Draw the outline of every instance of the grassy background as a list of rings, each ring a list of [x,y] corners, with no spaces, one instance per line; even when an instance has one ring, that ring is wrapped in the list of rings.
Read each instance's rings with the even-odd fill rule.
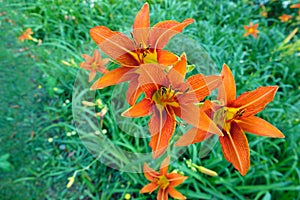
[[[82,53],[91,54],[96,47],[89,37],[89,28],[98,25],[104,25],[114,30],[126,31],[130,30],[135,15],[144,2],[109,0],[95,2],[93,7],[86,1],[0,1],[0,52],[1,80],[0,101],[0,199],[123,199],[126,193],[130,193],[133,199],[154,199],[155,195],[139,195],[138,191],[147,183],[142,174],[123,173],[105,166],[100,162],[93,163],[89,169],[79,172],[72,187],[67,189],[68,178],[77,170],[84,168],[93,162],[94,158],[87,150],[78,137],[72,116],[72,91]],[[190,177],[185,183],[177,188],[190,199],[300,199],[300,172],[298,163],[300,138],[300,100],[300,65],[299,46],[297,52],[292,48],[278,50],[283,41],[294,28],[299,27],[295,19],[297,11],[283,7],[281,1],[267,2],[266,7],[270,10],[268,19],[259,15],[261,9],[258,3],[247,1],[163,1],[149,1],[150,5],[152,25],[162,20],[171,19],[181,21],[188,17],[194,18],[197,22],[186,28],[185,33],[197,41],[209,53],[219,71],[225,61],[232,69],[235,77],[239,94],[262,85],[279,85],[280,87],[274,101],[259,115],[277,127],[286,135],[286,139],[271,139],[247,134],[251,149],[251,168],[245,177],[240,176],[223,157],[220,146],[216,145],[211,153],[202,159],[198,157],[197,145],[190,146],[185,154],[176,162],[172,164],[172,169],[179,169]],[[110,136],[123,143],[126,138],[120,136],[121,132],[114,120],[114,114],[110,109],[103,122]],[[200,164],[219,172],[219,177],[210,177],[191,170],[185,163],[183,157],[192,159],[194,163]],[[28,27],[32,28],[35,37],[43,40],[42,45],[38,46],[32,41],[19,42],[16,38]],[[258,23],[260,32],[258,39],[242,36],[244,32],[243,25],[248,25],[250,21]],[[294,18],[290,23],[281,23],[277,17],[284,13],[292,14]],[[109,105],[110,87],[102,93],[103,102]],[[299,39],[299,32],[288,44],[295,44]],[[62,60],[69,62],[71,66],[63,65]],[[127,147],[132,148],[131,144],[127,141]],[[54,142],[48,142],[49,137]]]

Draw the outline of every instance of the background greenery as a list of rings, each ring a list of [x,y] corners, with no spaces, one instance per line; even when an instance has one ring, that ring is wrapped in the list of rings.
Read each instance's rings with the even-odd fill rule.
[[[91,54],[96,47],[89,35],[89,28],[98,25],[104,25],[114,30],[130,30],[136,13],[145,2],[139,1],[105,0],[101,1],[65,1],[61,0],[47,1],[2,1],[0,3],[0,63],[1,67],[0,82],[0,199],[124,199],[126,193],[130,194],[132,199],[154,199],[156,193],[149,195],[140,195],[139,191],[147,182],[142,174],[123,173],[110,168],[98,161],[94,162],[89,169],[78,172],[73,186],[67,189],[68,177],[72,176],[75,170],[80,170],[91,164],[95,159],[80,141],[72,117],[72,91],[82,53]],[[239,94],[259,86],[274,85],[281,86],[275,98],[260,115],[277,127],[286,135],[286,139],[273,139],[247,135],[251,149],[251,167],[247,175],[243,177],[223,158],[219,144],[215,146],[212,152],[201,160],[198,156],[197,145],[190,146],[188,150],[171,168],[180,170],[190,178],[177,188],[190,199],[300,199],[300,172],[299,168],[300,122],[300,80],[299,32],[284,45],[283,40],[300,24],[296,21],[297,10],[286,7],[279,1],[264,1],[269,13],[268,19],[259,15],[262,10],[259,1],[197,1],[149,0],[152,25],[162,20],[171,19],[181,21],[189,17],[194,18],[197,22],[186,28],[185,33],[197,41],[211,56],[220,71],[224,61],[232,68],[236,81]],[[123,142],[124,137],[119,137],[121,132],[114,121],[114,113],[110,109],[103,122],[109,136]],[[192,171],[185,163],[183,157],[192,159],[194,163],[205,166],[218,172],[220,176],[212,177]],[[19,42],[17,38],[29,26],[33,30],[35,38],[42,39],[43,43],[39,46],[32,41]],[[258,39],[251,37],[243,37],[244,32],[243,25],[248,25],[251,21],[259,24],[260,33]],[[291,14],[295,17],[288,23],[281,22],[278,18],[283,13]],[[110,89],[105,90],[103,102],[109,104]],[[125,144],[130,148],[130,141]]]

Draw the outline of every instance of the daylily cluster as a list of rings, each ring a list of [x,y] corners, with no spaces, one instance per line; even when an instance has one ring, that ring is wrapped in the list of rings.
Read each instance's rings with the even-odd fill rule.
[[[122,33],[111,30],[104,26],[98,26],[90,29],[90,35],[100,48],[110,59],[102,59],[100,52],[96,50],[93,56],[83,55],[86,61],[80,64],[81,67],[90,71],[89,82],[93,80],[97,72],[102,73],[102,77],[95,81],[91,87],[93,89],[100,89],[124,82],[129,82],[126,99],[130,107],[121,114],[125,117],[137,117],[151,116],[148,125],[151,138],[149,144],[154,159],[165,155],[175,133],[178,118],[193,127],[176,142],[174,146],[185,146],[202,141],[214,135],[218,135],[225,158],[243,175],[247,174],[250,164],[249,146],[244,131],[262,136],[277,137],[285,137],[278,129],[262,119],[254,116],[273,100],[278,87],[274,86],[260,87],[253,91],[245,93],[236,98],[236,91],[234,79],[229,67],[225,64],[220,75],[205,76],[198,74],[187,77],[187,66],[188,58],[184,52],[179,56],[169,51],[163,49],[170,39],[177,34],[182,32],[185,27],[195,21],[189,18],[181,22],[170,20],[159,22],[150,28],[149,5],[145,3],[134,20],[131,38]],[[140,193],[151,192],[159,188],[157,199],[168,200],[168,195],[180,199],[186,198],[173,188],[188,178],[176,173],[168,173],[169,155],[161,164],[160,172],[156,172],[144,163],[144,175],[151,182],[141,189]],[[218,89],[218,101],[214,102],[205,99],[214,89]],[[257,25],[250,24],[247,28],[249,34],[257,35]],[[119,66],[112,70],[108,70],[105,66],[110,60]],[[143,94],[143,98],[139,98]]]
[[[251,35],[255,38],[257,38],[260,31],[258,30],[257,29],[259,25],[258,23],[254,24],[251,21],[249,26],[245,25],[244,24],[244,28],[245,32],[243,36],[246,37],[250,35]],[[293,17],[294,16],[290,15],[284,13],[280,16],[277,18],[282,22],[289,22]],[[266,8],[262,3],[261,6],[261,13],[260,13],[262,17],[267,18],[268,16],[268,12],[269,8]],[[300,4],[294,4],[289,6],[291,7],[289,8],[295,8],[299,9],[298,12],[299,16],[300,14]]]

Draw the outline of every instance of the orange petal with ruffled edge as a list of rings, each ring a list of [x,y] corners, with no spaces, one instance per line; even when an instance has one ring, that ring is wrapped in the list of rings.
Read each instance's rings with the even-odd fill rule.
[[[159,64],[167,66],[173,65],[175,63],[179,60],[179,57],[176,55],[166,50],[160,49],[158,49],[157,52],[157,59]]]
[[[235,168],[244,176],[247,172],[250,166],[250,152],[248,142],[246,137],[242,129],[241,129],[239,125],[232,121],[231,126],[230,133],[224,133],[224,137],[219,137],[220,142],[224,156],[230,163],[232,163]]]
[[[170,109],[168,112],[164,109],[160,110],[156,110],[153,114],[149,122],[149,130],[151,135],[151,139],[149,145],[152,149],[153,158],[157,158],[163,154],[166,150],[169,144],[169,142],[175,130],[176,123],[175,118],[175,114],[174,116],[173,110]]]
[[[199,101],[200,101],[207,96],[222,83],[222,77],[213,75],[211,76],[205,76],[201,74],[197,74],[197,75],[190,76],[187,80],[187,83],[190,85],[191,89],[186,93],[189,94],[196,96]]]
[[[134,72],[134,68],[126,67],[120,67],[106,73],[91,86],[92,91],[93,90],[97,89],[101,89],[105,87],[113,85],[130,80],[130,78],[129,73],[133,70]]]
[[[141,189],[139,193],[151,193],[157,189],[159,185],[156,183],[152,182],[146,185]]]
[[[121,115],[125,117],[140,117],[149,116],[147,115],[151,114],[151,109],[153,105],[153,104],[152,100],[148,99],[145,98],[138,103],[134,105],[122,113]]]
[[[173,36],[179,33],[188,25],[194,22],[194,20],[190,18],[189,18],[181,22],[181,23],[173,20],[169,20],[161,22],[158,23],[151,28],[150,32],[149,41],[148,43],[150,44],[151,48],[158,49],[163,49],[164,47]]]
[[[236,98],[236,87],[234,78],[232,73],[229,67],[225,64],[223,64],[223,67],[221,72],[222,78],[223,76],[222,84],[219,89],[218,94],[218,100],[223,101],[224,101],[224,105],[230,105]]]
[[[258,117],[254,116],[249,116],[251,117],[244,118],[241,120],[236,121],[241,128],[245,131],[256,135],[263,136],[279,138],[283,138],[285,137],[281,131],[268,122]]]
[[[137,44],[144,44],[147,42],[149,34],[150,24],[149,8],[149,4],[147,3],[145,3],[141,9],[137,14],[134,21],[133,28],[133,35],[135,40]]]
[[[238,108],[241,110],[245,110],[244,115],[243,113],[242,118],[254,115],[263,110],[267,104],[273,100],[275,95],[278,88],[278,86],[267,86],[265,87],[260,87],[253,91],[247,92],[244,93],[237,98],[231,105],[231,107]]]
[[[168,190],[169,195],[175,199],[181,199],[179,200],[186,199],[186,197],[182,194],[173,188],[171,187],[169,187]]]
[[[125,65],[135,66],[139,66],[139,61],[136,60],[135,57],[131,55],[133,50],[134,51],[135,51],[135,47],[133,42],[125,35],[119,32],[112,31],[108,28],[104,26],[97,26],[90,29],[90,34],[92,38],[104,53],[108,55],[110,57],[116,60]]]

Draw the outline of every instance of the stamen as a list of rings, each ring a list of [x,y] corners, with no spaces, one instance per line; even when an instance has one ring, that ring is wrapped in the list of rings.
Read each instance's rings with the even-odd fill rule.
[[[184,90],[183,94],[184,92],[184,94],[188,92],[190,89],[191,88],[186,88],[188,89]]]
[[[144,59],[147,55],[147,54],[144,50],[142,57],[143,56]]]
[[[161,94],[162,96],[166,94],[167,93],[167,89],[164,87],[162,87],[161,90]]]
[[[148,51],[150,49],[151,45],[149,44],[146,48],[145,50]]]
[[[241,110],[237,111],[237,113],[235,115],[235,117],[242,117],[246,110]]]

